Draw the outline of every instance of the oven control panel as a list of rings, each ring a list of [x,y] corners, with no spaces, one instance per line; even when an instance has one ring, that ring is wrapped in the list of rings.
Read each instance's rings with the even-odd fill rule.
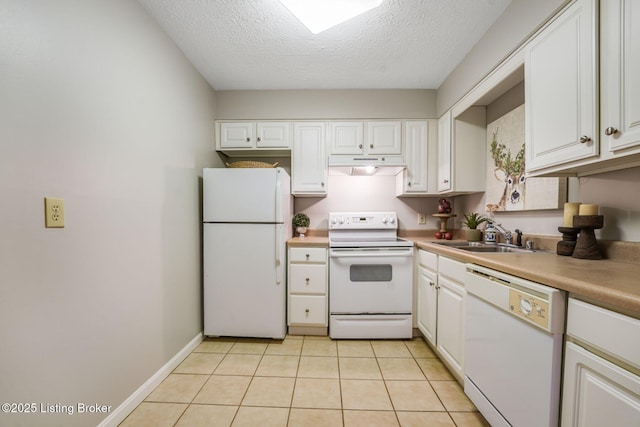
[[[397,214],[394,212],[335,212],[329,214],[329,229],[397,229],[398,225]]]

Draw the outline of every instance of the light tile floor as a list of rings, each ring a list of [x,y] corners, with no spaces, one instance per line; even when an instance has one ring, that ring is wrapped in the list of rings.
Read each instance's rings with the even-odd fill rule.
[[[206,426],[277,426],[350,427],[395,426],[410,427],[417,426],[451,427],[489,426],[464,394],[462,388],[421,337],[411,340],[332,340],[327,337],[288,336],[283,340],[232,339],[228,338],[206,339],[124,420],[121,426],[185,427]]]

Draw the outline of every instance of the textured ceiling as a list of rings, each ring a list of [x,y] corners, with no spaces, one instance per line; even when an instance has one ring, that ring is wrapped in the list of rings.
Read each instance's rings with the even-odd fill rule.
[[[272,89],[363,89],[367,88],[436,89],[505,9],[511,0],[384,0],[380,7],[316,35],[311,34],[278,0],[138,0],[149,12],[211,85],[215,90]]]

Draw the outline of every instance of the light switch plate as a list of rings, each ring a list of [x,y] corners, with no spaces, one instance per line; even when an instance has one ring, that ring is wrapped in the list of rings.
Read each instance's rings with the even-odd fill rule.
[[[64,199],[58,198],[45,197],[45,228],[64,228],[65,224],[64,205]]]

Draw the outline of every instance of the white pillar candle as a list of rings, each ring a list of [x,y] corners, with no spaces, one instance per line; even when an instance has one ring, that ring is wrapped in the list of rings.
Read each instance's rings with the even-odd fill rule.
[[[573,216],[578,215],[579,211],[580,203],[576,202],[570,202],[564,204],[563,227],[573,227]]]
[[[598,215],[599,213],[599,206],[596,204],[581,204],[579,207],[579,215]]]

